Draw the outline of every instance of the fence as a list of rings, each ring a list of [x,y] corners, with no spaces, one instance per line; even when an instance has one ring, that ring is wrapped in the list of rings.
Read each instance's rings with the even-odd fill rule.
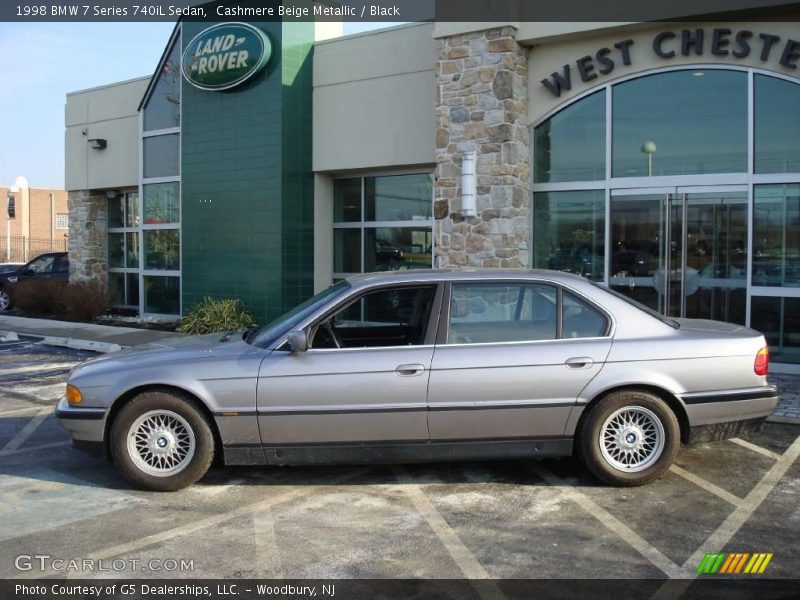
[[[56,239],[40,238],[32,238],[25,236],[12,236],[9,238],[5,236],[0,236],[0,262],[17,262],[24,263],[29,261],[39,255],[47,252],[68,251],[68,237]]]

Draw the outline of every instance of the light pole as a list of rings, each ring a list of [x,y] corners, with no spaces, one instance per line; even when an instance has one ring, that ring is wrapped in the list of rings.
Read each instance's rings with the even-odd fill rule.
[[[647,155],[648,159],[648,177],[652,177],[652,165],[653,155],[657,149],[655,142],[649,140],[645,141],[640,150]]]
[[[6,262],[11,262],[11,222],[16,213],[15,196],[19,191],[19,186],[13,185],[8,189],[7,200],[7,217],[6,246]]]

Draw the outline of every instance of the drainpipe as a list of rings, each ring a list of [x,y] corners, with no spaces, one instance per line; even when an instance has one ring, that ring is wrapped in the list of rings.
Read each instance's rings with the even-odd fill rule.
[[[50,197],[51,226],[51,240],[55,242],[55,218],[56,220],[55,211],[55,194],[51,192],[49,195]]]

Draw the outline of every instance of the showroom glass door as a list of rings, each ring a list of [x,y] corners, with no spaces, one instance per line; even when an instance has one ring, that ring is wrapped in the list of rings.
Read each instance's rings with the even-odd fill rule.
[[[610,237],[611,287],[667,316],[712,319],[744,324],[746,312],[747,250],[748,236],[748,200],[746,188],[741,186],[719,187],[684,187],[613,191],[611,196],[609,233]]]

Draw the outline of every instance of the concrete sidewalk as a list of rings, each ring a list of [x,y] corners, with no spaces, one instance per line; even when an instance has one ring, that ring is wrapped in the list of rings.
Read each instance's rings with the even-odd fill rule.
[[[20,335],[41,337],[46,344],[100,352],[112,352],[127,346],[146,344],[183,336],[184,334],[174,332],[133,328],[22,317],[7,315],[0,315],[0,339],[6,332]]]

